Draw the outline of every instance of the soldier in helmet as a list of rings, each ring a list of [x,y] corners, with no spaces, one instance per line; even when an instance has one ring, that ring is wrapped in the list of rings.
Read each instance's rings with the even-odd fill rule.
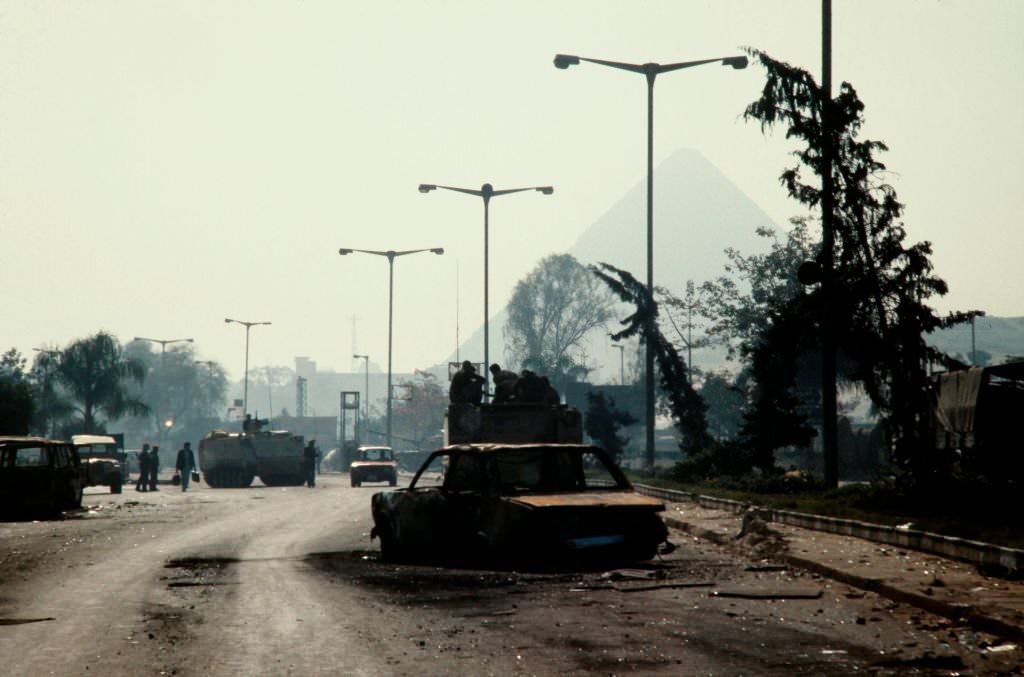
[[[494,403],[504,403],[511,402],[515,396],[516,383],[519,377],[514,372],[501,369],[500,364],[494,363],[489,368],[494,384]]]
[[[478,405],[482,402],[484,379],[476,371],[476,367],[467,359],[462,364],[460,370],[453,375],[450,386],[450,402],[455,403],[466,403]]]

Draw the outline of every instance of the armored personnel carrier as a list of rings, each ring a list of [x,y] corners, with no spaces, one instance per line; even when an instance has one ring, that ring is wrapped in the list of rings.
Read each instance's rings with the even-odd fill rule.
[[[242,488],[250,486],[256,476],[267,486],[299,486],[304,483],[303,462],[304,438],[300,435],[293,435],[286,431],[266,431],[231,433],[221,430],[213,430],[200,440],[198,448],[198,463],[205,482],[212,488]]]

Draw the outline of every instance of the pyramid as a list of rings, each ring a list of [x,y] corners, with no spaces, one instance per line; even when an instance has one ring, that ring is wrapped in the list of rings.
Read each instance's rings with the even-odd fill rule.
[[[777,225],[730,180],[697,150],[680,149],[654,168],[654,283],[682,297],[689,279],[698,284],[722,275],[727,261],[726,248],[734,248],[746,255],[766,251],[767,242],[756,235],[757,227]],[[582,234],[568,252],[585,265],[604,262],[629,272],[641,281],[646,281],[646,178],[642,179]],[[490,320],[492,361],[501,361],[504,354],[503,328],[507,315],[504,308]],[[460,345],[459,355],[464,358],[483,354],[483,330],[481,326]],[[593,346],[588,346],[588,354],[596,356],[606,353],[607,336],[603,334],[592,338]],[[605,366],[605,370],[618,371],[617,352],[614,364]],[[454,352],[446,361],[457,361]]]

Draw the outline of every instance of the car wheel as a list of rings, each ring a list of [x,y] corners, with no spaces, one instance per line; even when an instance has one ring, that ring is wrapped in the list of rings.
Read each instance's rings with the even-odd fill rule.
[[[361,484],[360,480],[354,475],[352,475],[351,478],[351,486],[354,487],[359,487]]]
[[[389,481],[389,486],[393,487],[397,486],[397,474],[393,474]]]
[[[122,481],[123,483],[122,476],[118,475],[114,478],[113,478],[110,484],[110,493],[114,494],[118,494],[122,493]]]
[[[381,560],[385,562],[401,562],[403,554],[398,542],[391,529],[390,526],[384,525],[379,531],[379,536],[381,548]]]

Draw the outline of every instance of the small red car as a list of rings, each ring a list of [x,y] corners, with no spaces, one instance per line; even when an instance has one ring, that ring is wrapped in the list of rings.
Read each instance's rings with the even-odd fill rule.
[[[351,486],[358,487],[364,482],[388,482],[390,486],[396,486],[398,474],[397,465],[392,448],[385,446],[359,446],[349,468]]]

